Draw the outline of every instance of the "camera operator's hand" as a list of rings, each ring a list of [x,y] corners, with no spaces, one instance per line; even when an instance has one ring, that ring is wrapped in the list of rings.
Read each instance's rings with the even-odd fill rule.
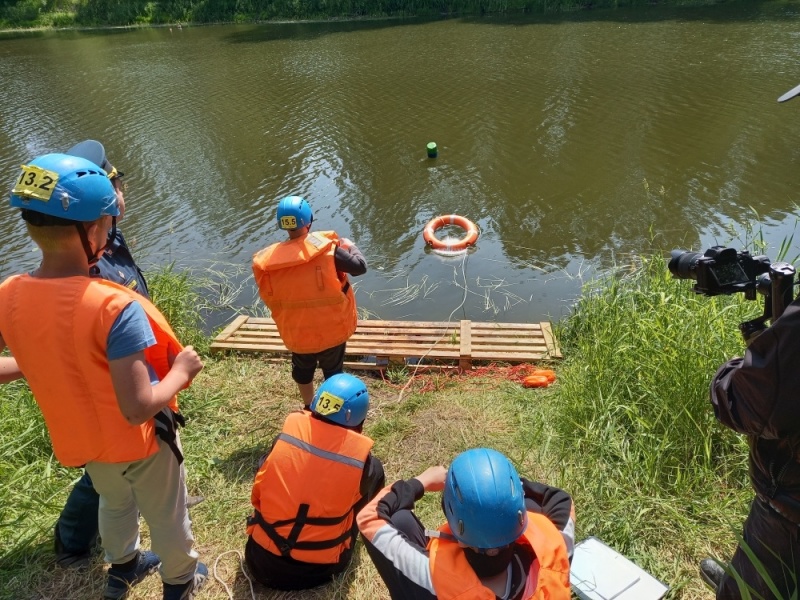
[[[749,347],[754,340],[766,330],[766,326],[761,318],[756,320],[744,322],[740,324],[739,329],[747,347]]]
[[[759,331],[757,331],[753,333],[747,338],[745,340],[745,345],[749,347],[753,341],[763,333],[763,330]]]

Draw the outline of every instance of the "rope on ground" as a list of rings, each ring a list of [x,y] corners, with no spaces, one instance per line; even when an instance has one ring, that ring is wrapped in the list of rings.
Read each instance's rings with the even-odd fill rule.
[[[446,335],[446,326],[442,334],[419,359],[407,382],[401,389],[398,395],[397,402],[401,402],[403,395],[416,376],[417,371],[422,364],[424,359],[433,349]],[[461,302],[450,314],[447,320],[447,324],[451,323],[454,314],[465,305],[468,292],[466,273],[466,263],[468,256],[468,252],[465,252],[461,263],[462,276],[464,281],[464,295]]]
[[[226,583],[220,577],[217,572],[217,567],[219,562],[222,557],[228,554],[236,554],[239,559],[241,572],[248,582],[252,599],[256,600],[256,598],[252,580],[247,573],[245,568],[243,554],[238,550],[231,550],[221,553],[215,560],[213,568],[213,573],[214,577],[224,588],[230,600],[234,600],[233,593]]]

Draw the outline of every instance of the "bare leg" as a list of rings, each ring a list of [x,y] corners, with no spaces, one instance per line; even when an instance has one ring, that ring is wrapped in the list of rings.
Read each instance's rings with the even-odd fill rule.
[[[305,384],[298,383],[298,387],[305,407],[310,407],[314,394],[314,386],[313,382]]]

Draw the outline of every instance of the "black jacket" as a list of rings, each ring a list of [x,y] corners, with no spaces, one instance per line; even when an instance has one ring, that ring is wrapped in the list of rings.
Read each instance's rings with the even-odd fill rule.
[[[743,358],[736,358],[724,364],[715,375],[711,387],[711,400],[718,420],[735,431],[747,434],[750,446],[750,476],[757,495],[794,523],[800,524],[800,374],[800,300],[794,300],[775,323],[752,341]]]

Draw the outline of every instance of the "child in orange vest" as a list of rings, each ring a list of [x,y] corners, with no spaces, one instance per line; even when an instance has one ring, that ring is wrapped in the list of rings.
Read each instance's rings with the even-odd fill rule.
[[[383,487],[385,480],[383,464],[370,453],[374,441],[361,433],[368,408],[368,391],[362,381],[352,375],[341,373],[332,376],[323,382],[313,398],[310,411],[294,412],[288,416],[270,451],[263,459],[255,479],[251,497],[254,513],[248,520],[248,538],[245,554],[248,569],[258,581],[269,587],[285,590],[306,589],[324,584],[346,569],[351,560],[358,532],[354,516]]]
[[[356,329],[357,319],[355,296],[347,275],[363,275],[367,269],[366,261],[357,247],[348,239],[339,237],[332,231],[310,233],[313,217],[310,205],[301,196],[291,196],[281,200],[276,211],[279,228],[287,232],[289,239],[272,245],[254,254],[252,266],[260,296],[270,310],[284,344],[292,353],[292,376],[298,386],[304,406],[308,409],[314,393],[313,377],[318,364],[326,378],[343,371],[346,342]]]
[[[570,496],[562,490],[520,478],[510,461],[498,451],[477,447],[458,455],[447,470],[442,466],[431,467],[415,478],[397,482],[381,491],[358,515],[358,525],[364,538],[368,552],[394,600],[413,599],[529,600],[533,599],[570,600],[569,566],[574,542],[574,513]],[[437,531],[427,531],[413,512],[414,504],[425,492],[443,491],[442,506],[448,522]]]
[[[64,154],[47,154],[24,166],[11,192],[10,205],[20,209],[30,235],[42,252],[42,262],[33,273],[9,277],[0,286],[0,351],[8,346],[14,358],[0,363],[0,380],[23,372],[43,414],[57,459],[66,466],[85,466],[100,497],[99,526],[107,561],[111,563],[103,599],[118,600],[127,597],[130,588],[160,567],[165,600],[191,600],[207,578],[206,566],[198,562],[186,506],[186,487],[178,432],[177,392],[190,384],[203,365],[193,348],[182,348],[160,312],[147,300],[123,286],[90,277],[90,269],[105,248],[119,212],[117,195],[105,171],[89,160]],[[139,550],[139,514],[149,523],[153,552]]]

